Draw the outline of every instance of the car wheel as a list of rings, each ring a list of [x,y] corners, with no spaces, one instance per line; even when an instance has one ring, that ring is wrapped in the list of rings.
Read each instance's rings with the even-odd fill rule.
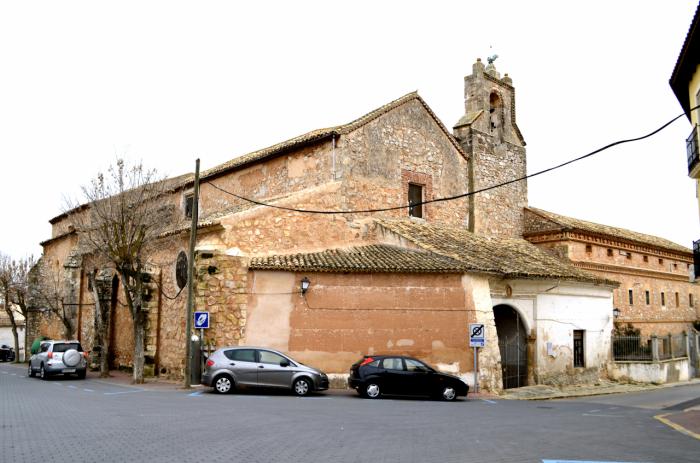
[[[450,386],[444,386],[442,389],[440,396],[441,396],[442,400],[448,401],[452,401],[456,400],[457,396],[457,393],[454,387]]]
[[[46,380],[48,379],[48,375],[46,371],[45,370],[43,363],[40,367],[40,370],[39,375],[42,380]]]
[[[214,382],[214,388],[216,392],[222,394],[226,394],[231,392],[234,386],[233,381],[228,375],[221,375],[216,378]]]
[[[295,380],[293,386],[293,390],[296,395],[301,397],[306,396],[311,392],[312,388],[311,382],[307,377],[302,377]]]
[[[376,399],[381,396],[381,392],[380,385],[375,382],[368,382],[364,387],[364,396],[371,399]]]
[[[31,366],[31,363],[29,363],[28,368],[28,377],[33,377],[35,376],[35,372],[33,370]]]

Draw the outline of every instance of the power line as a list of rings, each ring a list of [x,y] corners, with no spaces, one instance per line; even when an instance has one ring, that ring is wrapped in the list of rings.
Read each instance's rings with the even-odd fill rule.
[[[245,197],[229,191],[218,186],[210,181],[206,182],[217,190],[253,204],[283,210],[303,213],[332,215],[337,214],[369,213],[390,211],[410,208],[426,204],[455,200],[485,192],[535,177],[561,168],[571,164],[585,159],[615,146],[619,145],[643,140],[657,134],[686,114],[682,113],[653,131],[645,135],[633,138],[619,140],[583,155],[565,162],[525,176],[470,192],[466,192],[461,194],[428,200],[411,204],[381,208],[336,211],[324,210],[303,209],[281,206],[260,201]],[[700,108],[700,104],[690,109],[689,112]]]

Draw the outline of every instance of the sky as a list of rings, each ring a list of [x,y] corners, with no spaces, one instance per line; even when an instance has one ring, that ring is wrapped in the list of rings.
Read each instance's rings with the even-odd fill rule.
[[[119,157],[142,162],[169,177],[193,171],[197,157],[204,169],[314,129],[343,124],[415,89],[447,127],[452,127],[464,113],[463,76],[470,74],[473,61],[498,53],[497,71],[509,74],[516,89],[517,123],[527,143],[528,172],[532,173],[586,153],[614,141],[646,134],[682,112],[668,82],[694,13],[698,0],[565,2],[559,1],[367,1],[163,2],[147,1],[93,2],[13,2],[0,0],[0,194],[4,197],[0,222],[0,252],[16,257],[41,254],[40,242],[51,237],[49,219],[63,212],[67,199],[79,200],[82,187]],[[686,117],[648,140],[614,148],[566,168],[529,180],[529,205],[569,216],[660,236],[689,247],[700,235],[697,201],[693,182],[688,177],[684,142],[692,128]]]

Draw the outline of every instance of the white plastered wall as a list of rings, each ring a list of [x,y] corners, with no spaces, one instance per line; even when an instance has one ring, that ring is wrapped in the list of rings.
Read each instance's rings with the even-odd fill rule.
[[[535,354],[528,357],[535,363],[532,367],[535,378],[541,381],[563,374],[570,375],[578,373],[573,366],[573,330],[584,330],[584,353],[585,369],[603,369],[610,358],[610,338],[613,325],[613,314],[612,287],[582,283],[566,283],[554,281],[528,280],[511,280],[492,284],[492,298],[493,306],[501,304],[510,306],[518,311],[529,335],[537,337],[534,343]]]

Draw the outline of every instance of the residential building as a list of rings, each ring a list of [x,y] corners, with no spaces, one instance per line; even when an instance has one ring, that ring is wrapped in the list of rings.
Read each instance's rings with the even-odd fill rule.
[[[700,208],[700,112],[700,66],[700,3],[691,22],[691,23],[670,79],[670,85],[679,102],[692,126],[691,132],[686,141],[686,149],[688,169],[688,175],[696,182],[696,195],[698,199]],[[693,245],[694,255],[694,275],[700,275],[700,239],[695,241]]]

